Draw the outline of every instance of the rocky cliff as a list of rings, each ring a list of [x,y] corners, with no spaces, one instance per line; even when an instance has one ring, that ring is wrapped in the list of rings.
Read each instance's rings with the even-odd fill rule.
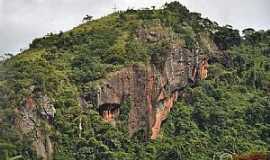
[[[208,58],[206,53],[202,53],[198,50],[191,50],[181,47],[181,45],[175,41],[171,41],[167,49],[157,53],[153,53],[149,64],[134,64],[115,72],[109,74],[105,79],[100,81],[96,90],[91,93],[85,95],[85,99],[90,103],[94,104],[105,121],[113,124],[121,113],[119,108],[124,101],[131,100],[131,107],[128,116],[128,127],[129,135],[132,136],[140,130],[143,130],[145,139],[150,138],[155,140],[158,136],[162,123],[167,117],[174,103],[177,99],[179,94],[187,85],[192,84],[199,80],[203,80],[207,77],[208,67]],[[167,34],[162,31],[166,30],[159,26],[157,27],[152,27],[149,29],[141,29],[137,32],[138,38],[151,43],[158,43],[167,39]]]
[[[26,97],[21,106],[16,109],[16,114],[15,125],[22,134],[22,139],[26,136],[31,137],[33,142],[32,147],[36,152],[38,157],[40,157],[44,160],[48,160],[53,159],[53,153],[54,151],[53,142],[51,141],[49,131],[56,111],[52,103],[54,101],[47,96],[43,94],[39,89],[32,86],[30,90],[30,96]]]

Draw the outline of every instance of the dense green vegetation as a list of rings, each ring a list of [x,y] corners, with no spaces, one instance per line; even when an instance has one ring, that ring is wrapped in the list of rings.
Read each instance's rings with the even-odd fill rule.
[[[53,127],[48,130],[56,144],[55,160],[88,159],[131,160],[166,159],[179,160],[212,159],[216,154],[225,153],[241,153],[257,151],[265,151],[270,150],[270,31],[255,31],[251,29],[245,29],[242,36],[230,26],[221,27],[216,23],[204,18],[198,13],[189,12],[186,8],[177,2],[173,2],[169,4],[165,4],[164,9],[129,10],[115,13],[97,20],[90,20],[68,32],[56,34],[49,34],[43,38],[35,39],[27,50],[0,63],[0,159],[9,159],[16,156],[21,156],[25,159],[37,159],[31,148],[31,141],[26,138],[21,139],[13,125],[15,108],[19,107],[24,98],[29,94],[29,87],[33,85],[37,86],[48,95],[55,98],[54,103],[57,113],[53,123]],[[130,139],[125,128],[125,116],[120,117],[121,121],[117,128],[102,121],[95,106],[86,109],[81,108],[77,98],[95,85],[95,81],[103,77],[108,73],[132,63],[148,63],[150,55],[154,53],[154,49],[162,50],[167,45],[163,43],[152,45],[146,44],[135,38],[136,30],[140,27],[154,26],[157,22],[169,30],[172,38],[180,41],[184,47],[192,49],[198,48],[209,53],[215,49],[210,45],[214,42],[218,48],[229,54],[226,58],[210,54],[209,78],[185,89],[186,96],[178,100],[162,128],[161,137],[155,141],[142,141],[139,134]],[[121,108],[121,112],[128,112],[130,102],[126,102]],[[83,129],[79,134],[78,125],[81,118]]]

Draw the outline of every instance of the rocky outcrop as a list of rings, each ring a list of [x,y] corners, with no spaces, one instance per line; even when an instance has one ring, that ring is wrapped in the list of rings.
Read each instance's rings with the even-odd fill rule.
[[[163,99],[159,99],[163,101],[163,105],[159,108],[158,107],[154,116],[154,120],[155,120],[152,126],[151,127],[151,139],[156,139],[158,137],[160,129],[162,122],[166,119],[168,114],[169,114],[170,110],[173,106],[173,105],[176,100],[178,96],[178,92],[174,92],[171,96],[162,100]]]
[[[47,95],[43,95],[38,89],[32,89],[32,94],[28,96],[20,107],[16,109],[17,117],[16,115],[15,124],[19,131],[20,130],[22,134],[22,138],[26,136],[32,138],[33,142],[32,147],[34,148],[32,149],[36,151],[38,157],[42,158],[44,160],[48,160],[52,159],[53,151],[53,144],[49,137],[48,128],[50,128],[50,122],[51,124],[54,117],[55,112],[56,112],[54,107],[52,104],[52,99],[50,99]]]
[[[163,56],[164,61],[157,61],[152,57],[151,64],[134,64],[108,75],[105,79],[101,80],[94,93],[85,94],[85,100],[97,106],[100,114],[106,122],[113,123],[117,118],[119,114],[119,108],[125,100],[130,99],[131,101],[131,107],[129,112],[128,127],[130,137],[140,130],[143,130],[145,134],[145,138],[149,137],[154,140],[158,137],[162,123],[167,117],[175,101],[177,100],[179,91],[180,91],[190,83],[193,83],[198,80],[204,80],[207,76],[207,66],[208,68],[207,58],[205,55],[201,55],[197,52],[193,52],[187,49],[183,48],[176,44],[172,44],[164,58]]]
[[[240,155],[232,155],[232,159],[235,160],[269,160],[270,158],[270,154],[268,153],[255,153],[257,152],[248,154]]]
[[[207,77],[208,69],[208,57],[197,49],[192,51],[182,47],[180,42],[169,37],[170,31],[161,26],[159,22],[153,26],[149,27],[142,27],[137,30],[137,35],[136,39],[154,46],[163,42],[169,42],[167,46],[164,47],[156,53],[152,53],[150,63],[146,64],[133,64],[110,74],[104,79],[99,81],[100,83],[96,86],[96,90],[85,95],[84,98],[88,103],[92,103],[97,109],[104,120],[105,121],[114,124],[121,112],[121,104],[129,99],[131,101],[131,105],[128,117],[128,127],[129,135],[132,136],[139,131],[144,131],[144,137],[154,139],[158,137],[162,123],[167,117],[170,111],[178,97],[180,91],[190,83],[194,83],[198,80],[202,80]]]
[[[160,49],[151,54],[150,60],[148,64],[133,64],[110,74],[104,79],[99,81],[94,92],[87,93],[84,97],[85,101],[96,106],[104,121],[114,124],[121,112],[121,104],[129,99],[131,101],[131,105],[128,116],[128,127],[129,135],[132,136],[139,131],[143,131],[145,139],[146,138],[156,139],[158,137],[162,123],[167,117],[170,111],[178,97],[180,91],[186,87],[190,83],[194,83],[198,80],[202,80],[207,77],[208,69],[208,57],[198,49],[196,50],[190,50],[183,47],[181,42],[172,36],[172,32],[156,22],[156,24],[150,26],[152,27],[144,26],[138,28],[137,32],[136,39],[144,42],[152,47],[157,45]]]

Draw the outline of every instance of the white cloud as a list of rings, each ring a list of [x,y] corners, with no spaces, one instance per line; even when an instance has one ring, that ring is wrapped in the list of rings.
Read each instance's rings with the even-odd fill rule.
[[[0,0],[0,53],[7,52],[18,52],[20,48],[25,48],[35,38],[40,37],[49,32],[58,32],[61,30],[68,30],[81,23],[82,18],[87,14],[97,17],[103,16],[113,11],[114,3],[118,9],[137,8],[141,8],[155,6],[160,6],[167,2],[174,1],[172,0],[91,0]],[[192,11],[201,12],[204,16],[216,21],[223,25],[230,24],[240,29],[251,27],[258,29],[263,29],[270,28],[270,0],[228,0],[224,1],[218,0],[178,0]]]

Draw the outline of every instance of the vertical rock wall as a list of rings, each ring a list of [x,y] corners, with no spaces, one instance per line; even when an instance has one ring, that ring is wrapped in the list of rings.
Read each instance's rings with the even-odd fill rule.
[[[123,102],[129,98],[131,101],[131,106],[129,114],[128,127],[130,136],[134,135],[138,130],[143,130],[145,134],[145,138],[149,137],[152,139],[156,139],[159,135],[161,124],[166,119],[178,96],[178,92],[188,85],[189,82],[195,82],[196,80],[205,79],[207,76],[207,69],[208,65],[206,56],[198,55],[192,51],[180,47],[176,45],[172,45],[164,62],[163,68],[161,69],[154,63],[143,65],[135,64],[122,69],[109,75],[103,80],[101,82],[96,92],[95,101],[99,109],[102,108],[101,115],[106,122],[113,123],[121,113],[117,107],[120,107]],[[115,106],[114,110],[111,106]],[[93,93],[89,93],[91,96]]]
[[[87,93],[85,96],[89,103],[95,103],[99,110],[102,110],[101,115],[105,121],[114,124],[119,114],[121,114],[121,108],[112,110],[111,106],[116,106],[121,107],[121,104],[129,98],[131,101],[131,105],[128,117],[128,127],[129,135],[132,136],[139,131],[144,131],[144,137],[154,139],[158,137],[162,123],[166,118],[178,97],[178,93],[190,83],[194,83],[198,80],[202,80],[207,77],[208,61],[207,56],[201,54],[199,50],[190,50],[183,48],[179,40],[175,40],[172,32],[158,22],[149,26],[143,26],[137,29],[136,39],[141,41],[153,48],[153,46],[162,47],[156,51],[157,53],[151,53],[151,59],[149,64],[137,64],[131,65],[116,72],[112,73],[102,80],[97,90],[92,93]]]
[[[42,95],[41,92],[37,92],[33,93],[25,99],[23,105],[16,109],[17,116],[16,117],[15,122],[15,126],[20,130],[22,134],[22,139],[25,136],[29,137],[27,138],[32,138],[33,142],[32,147],[34,148],[32,149],[36,151],[38,157],[42,158],[44,160],[49,160],[53,159],[53,142],[51,141],[44,125],[48,124],[48,127],[50,123],[51,123],[55,113],[55,109],[51,102],[53,101],[48,97],[46,95]]]

